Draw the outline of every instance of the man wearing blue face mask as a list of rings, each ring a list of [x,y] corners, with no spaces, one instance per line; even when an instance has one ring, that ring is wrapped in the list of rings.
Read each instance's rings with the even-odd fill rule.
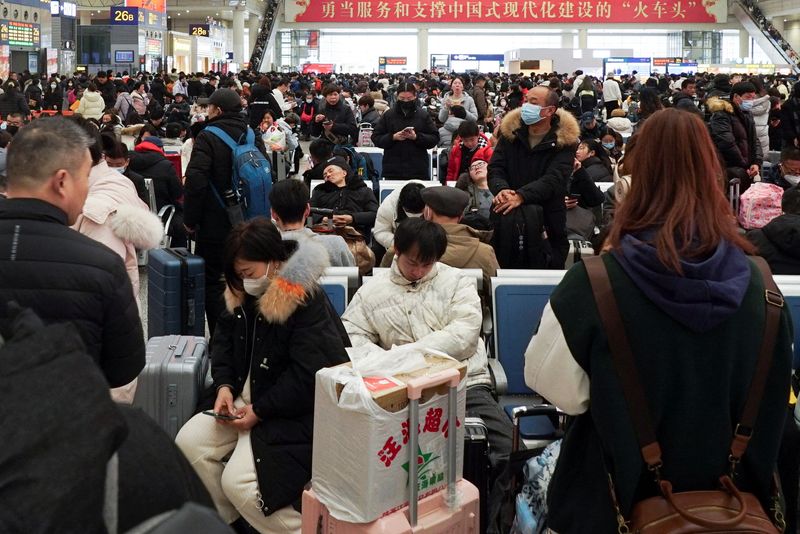
[[[709,124],[710,133],[725,167],[728,179],[737,178],[741,180],[741,191],[744,192],[752,182],[754,177],[758,174],[763,161],[763,153],[756,132],[754,119],[750,111],[756,96],[756,87],[751,82],[738,82],[731,87],[730,100],[717,97],[710,97],[706,104],[708,110],[712,113]]]
[[[493,219],[495,223],[495,246],[501,267],[546,268],[562,268],[569,248],[565,229],[566,217],[564,198],[567,193],[567,181],[572,171],[580,130],[577,120],[566,111],[558,109],[558,94],[544,86],[536,86],[528,92],[522,108],[510,112],[504,117],[499,129],[499,140],[489,165],[488,180],[490,190],[495,195],[493,203]],[[543,225],[533,223],[535,205],[541,207]],[[530,247],[540,247],[548,250],[532,251]],[[542,230],[546,232],[547,240],[541,241]]]

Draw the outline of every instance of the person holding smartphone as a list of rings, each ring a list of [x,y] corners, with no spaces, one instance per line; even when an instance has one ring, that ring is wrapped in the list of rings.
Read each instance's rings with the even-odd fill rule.
[[[439,141],[439,133],[427,111],[420,106],[415,86],[408,83],[400,83],[397,89],[397,103],[383,114],[374,131],[372,140],[376,147],[384,148],[382,178],[403,180],[414,179],[430,180],[432,170],[427,150],[436,146]]]
[[[225,297],[226,309],[219,318],[212,342],[212,374],[216,396],[211,416],[201,412],[190,419],[178,433],[176,442],[207,488],[221,517],[237,527],[253,526],[258,532],[300,532],[299,500],[311,470],[315,374],[319,369],[349,361],[345,349],[350,343],[341,321],[317,282],[329,264],[328,255],[324,248],[310,240],[282,240],[280,232],[267,218],[258,217],[233,228],[226,243],[223,260],[226,286]]]

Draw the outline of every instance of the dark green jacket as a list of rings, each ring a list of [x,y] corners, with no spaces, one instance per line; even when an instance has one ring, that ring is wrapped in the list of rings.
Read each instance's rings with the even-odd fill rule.
[[[752,279],[741,306],[731,317],[706,333],[695,333],[675,321],[644,296],[611,255],[606,254],[605,261],[638,366],[656,432],[663,451],[663,477],[672,482],[676,491],[716,489],[719,476],[726,473],[729,445],[744,404],[757,357],[765,315],[764,288],[758,269],[751,263]],[[567,433],[549,490],[549,527],[560,534],[616,532],[616,524],[602,458],[612,474],[623,513],[628,517],[634,503],[657,492],[657,488],[642,460],[583,263],[573,266],[551,297],[551,305],[572,355],[590,379],[590,409],[577,417]],[[741,490],[755,493],[768,510],[771,475],[777,456],[789,392],[792,328],[789,309],[784,307],[766,390],[752,439],[735,481]]]

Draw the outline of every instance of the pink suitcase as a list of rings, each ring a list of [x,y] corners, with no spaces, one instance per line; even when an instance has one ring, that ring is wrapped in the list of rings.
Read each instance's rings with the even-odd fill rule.
[[[480,529],[479,504],[479,490],[467,480],[456,481],[456,464],[457,432],[449,432],[447,445],[448,479],[446,488],[418,501],[418,484],[409,484],[409,506],[366,524],[347,523],[333,518],[323,504],[319,502],[312,490],[305,491],[302,498],[302,534],[478,534]],[[450,428],[456,428],[456,392],[461,377],[456,369],[449,369],[436,374],[411,380],[408,384],[410,428],[418,428],[419,418],[419,402],[423,389],[444,384],[450,384],[448,396],[448,423]],[[417,451],[418,434],[410,432],[408,451]],[[417,480],[417,464],[413,460],[409,464],[409,480]]]

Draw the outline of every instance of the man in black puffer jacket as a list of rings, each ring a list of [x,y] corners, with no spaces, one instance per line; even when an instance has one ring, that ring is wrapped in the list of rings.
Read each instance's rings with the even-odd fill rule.
[[[402,83],[397,88],[397,103],[383,114],[374,131],[372,139],[376,146],[384,149],[382,177],[394,179],[429,179],[431,172],[431,165],[427,150],[436,146],[439,141],[439,133],[427,111],[420,106],[414,85]]]
[[[126,385],[138,375],[145,363],[144,335],[130,280],[120,257],[104,245],[69,228],[81,214],[88,191],[88,175],[92,165],[89,149],[92,141],[76,123],[57,117],[37,120],[20,130],[9,149],[7,158],[8,200],[0,201],[0,302],[14,301],[22,306],[31,308],[47,323],[72,322],[78,329],[89,354],[99,366],[111,388]]]
[[[232,177],[232,151],[222,140],[209,132],[201,131],[195,138],[191,160],[185,172],[184,223],[189,234],[196,233],[196,253],[204,258],[206,282],[205,295],[207,320],[212,336],[218,315],[225,309],[222,297],[225,286],[222,280],[223,268],[222,261],[224,245],[231,227],[225,208],[221,205],[214,191],[224,198],[224,191],[231,189]],[[248,131],[247,119],[241,114],[242,108],[239,95],[231,89],[217,89],[207,101],[208,115],[207,126],[216,126],[224,131],[233,139],[238,140]],[[262,138],[256,135],[256,145],[260,151],[266,154]]]

